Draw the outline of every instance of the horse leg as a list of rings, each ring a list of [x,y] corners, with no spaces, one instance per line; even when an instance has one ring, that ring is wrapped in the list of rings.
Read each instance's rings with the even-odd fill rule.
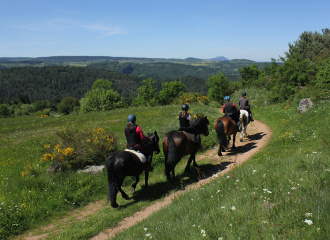
[[[220,144],[219,145],[218,152],[218,156],[222,156],[222,155],[221,151],[225,148]]]
[[[185,170],[185,172],[189,172],[190,170],[190,165],[193,160],[193,164],[195,167],[198,166],[195,161],[195,155],[193,154],[191,154],[188,160]]]
[[[233,136],[233,142],[232,149],[233,149],[237,148],[235,146],[236,136],[236,132]]]
[[[240,133],[240,141],[243,142],[244,134],[244,128],[243,128]]]
[[[145,171],[145,187],[150,187],[148,185],[148,181],[149,171]]]
[[[122,178],[118,178],[117,181],[117,187],[118,189],[121,193],[123,198],[127,200],[129,200],[129,196],[125,193],[121,187],[123,183],[124,179],[124,177],[120,177]]]
[[[135,190],[136,186],[139,181],[139,174],[138,176],[137,174],[135,183],[131,186],[130,191],[131,194],[133,194]]]

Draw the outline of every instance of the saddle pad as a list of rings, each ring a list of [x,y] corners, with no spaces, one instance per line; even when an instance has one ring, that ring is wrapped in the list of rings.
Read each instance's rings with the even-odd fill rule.
[[[139,158],[142,163],[146,163],[146,158],[141,152],[133,150],[127,149],[124,150],[130,152],[134,154]]]
[[[193,134],[185,132],[186,131],[182,131],[182,133],[184,133],[188,139],[189,140],[194,141],[192,142],[197,142],[195,140],[195,136]]]

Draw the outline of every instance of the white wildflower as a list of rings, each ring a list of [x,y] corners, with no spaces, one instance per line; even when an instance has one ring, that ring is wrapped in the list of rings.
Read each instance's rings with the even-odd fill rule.
[[[144,231],[147,231],[148,229],[149,228],[144,228]]]
[[[309,225],[313,224],[313,222],[311,220],[305,219],[305,221],[303,221]]]
[[[305,216],[308,217],[312,217],[312,213],[305,213]]]
[[[233,205],[230,209],[234,211],[235,209],[236,211],[236,207],[234,206]]]
[[[205,233],[205,230],[203,229],[201,229],[201,233]]]

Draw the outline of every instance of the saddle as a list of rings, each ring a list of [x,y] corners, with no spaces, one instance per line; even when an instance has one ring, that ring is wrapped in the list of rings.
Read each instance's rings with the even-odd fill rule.
[[[189,140],[190,140],[197,143],[197,140],[194,134],[183,131],[180,131],[185,134],[188,139]]]
[[[142,163],[146,163],[147,159],[146,159],[145,155],[140,152],[135,150],[131,148],[129,149],[125,149],[125,151],[130,152],[136,155]]]

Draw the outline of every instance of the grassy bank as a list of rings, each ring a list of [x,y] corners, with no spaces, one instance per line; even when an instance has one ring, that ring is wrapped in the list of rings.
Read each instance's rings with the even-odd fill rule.
[[[311,89],[305,89],[285,103],[279,104],[266,104],[267,92],[251,88],[248,92],[250,100],[253,104],[253,111],[255,118],[260,119],[271,127],[273,131],[273,138],[265,148],[252,157],[249,161],[228,174],[215,180],[201,188],[190,192],[181,196],[172,204],[157,212],[150,217],[117,236],[116,239],[200,239],[204,237],[208,239],[327,239],[330,234],[329,226],[330,222],[330,198],[329,194],[330,172],[330,134],[329,91],[315,92]],[[312,97],[316,104],[305,113],[299,113],[297,109],[299,101],[303,97]],[[233,98],[236,104],[239,93]]]
[[[93,236],[99,231],[115,224],[122,219],[154,201],[198,179],[192,172],[190,176],[185,176],[175,184],[168,184],[163,173],[164,169],[164,154],[154,155],[153,162],[154,170],[150,175],[150,181],[151,189],[144,189],[144,178],[141,174],[141,180],[131,201],[123,200],[119,195],[118,203],[126,207],[119,210],[112,209],[109,205],[105,206],[86,221],[73,223],[71,216],[66,215],[68,211],[81,208],[91,202],[101,199],[106,203],[107,189],[107,175],[105,170],[98,175],[84,174],[78,174],[74,171],[68,171],[64,173],[52,175],[46,173],[49,163],[41,162],[46,145],[53,143],[56,138],[56,133],[59,129],[72,128],[79,130],[88,128],[92,130],[102,128],[106,131],[116,135],[117,149],[124,149],[125,139],[123,131],[127,116],[132,113],[137,116],[137,124],[141,126],[145,134],[157,130],[161,140],[167,131],[178,129],[177,116],[182,106],[166,106],[168,107],[119,109],[113,111],[98,113],[78,115],[70,115],[58,117],[48,117],[24,116],[7,119],[0,119],[0,219],[1,226],[0,231],[0,238],[5,239],[28,230],[52,222],[55,226],[48,238],[62,237],[67,239],[74,238],[87,238]],[[209,116],[211,124],[219,115],[218,110],[215,109],[216,105],[208,106],[193,104],[189,107],[194,113],[199,112]],[[215,144],[215,134],[212,130],[210,137],[202,138],[204,147],[209,148]],[[182,172],[186,161],[184,159],[177,170],[178,177]],[[130,186],[135,179],[127,177],[125,186]],[[64,216],[68,216],[66,221],[58,221]],[[127,193],[129,187],[125,187]],[[210,130],[214,129],[210,125]]]

